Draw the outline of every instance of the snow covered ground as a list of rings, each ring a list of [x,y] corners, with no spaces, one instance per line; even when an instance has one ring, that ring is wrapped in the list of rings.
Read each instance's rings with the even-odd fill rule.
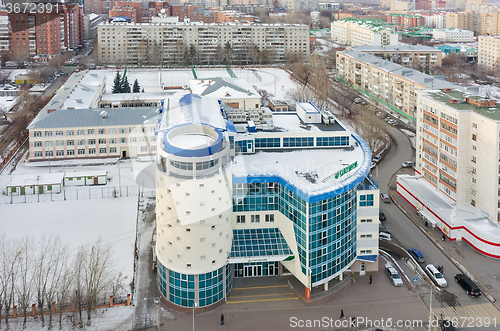
[[[137,79],[140,86],[147,92],[162,92],[162,86],[169,87],[179,86],[180,87],[189,86],[189,80],[194,79],[191,69],[162,69],[161,71],[157,69],[133,69],[127,68],[127,76],[129,83],[133,84],[134,80]],[[281,69],[270,68],[244,69],[232,68],[232,70],[238,78],[243,78],[249,82],[252,86],[256,86],[260,89],[263,89],[279,98],[284,99],[287,91],[296,88],[296,83],[291,80],[287,72]],[[218,77],[222,77],[231,78],[225,68],[203,69],[195,68],[198,79]],[[116,71],[109,70],[106,76],[106,93],[110,93],[113,85],[113,80],[116,74]],[[119,74],[124,74],[122,69]]]
[[[120,306],[111,308],[96,309],[92,317],[92,326],[86,326],[82,329],[73,326],[71,319],[71,314],[67,313],[63,314],[62,325],[62,330],[90,330],[95,331],[130,330],[130,328],[134,307],[128,306]],[[14,331],[21,330],[38,331],[47,330],[48,315],[45,319],[46,326],[42,329],[39,315],[36,318],[28,317],[27,322],[27,327],[23,330],[22,325],[23,318],[19,317],[15,319],[10,319],[10,330]],[[59,330],[59,315],[53,315],[53,330]],[[1,329],[5,329],[5,323],[2,319]]]
[[[119,169],[117,163],[113,163],[95,166],[91,165],[69,165],[65,162],[51,162],[50,173],[75,172],[102,170],[107,170],[109,175],[112,179],[105,186],[92,187],[86,186],[68,187],[67,197],[73,197],[64,201],[61,194],[53,194],[53,202],[49,194],[40,194],[40,202],[28,202],[38,200],[36,195],[26,196],[28,203],[19,203],[9,204],[10,196],[0,195],[0,214],[2,215],[0,225],[0,233],[5,233],[8,237],[37,236],[43,233],[60,235],[61,239],[70,245],[70,249],[75,253],[79,246],[91,244],[101,238],[103,242],[112,246],[118,269],[128,277],[126,283],[130,282],[133,276],[134,248],[139,186],[144,182],[151,187],[151,180],[154,176],[154,169],[149,162],[120,161]],[[10,169],[5,169],[0,176],[0,192],[4,192],[11,179],[18,175],[29,174],[49,174],[49,167],[27,166],[21,160],[10,176]],[[100,194],[94,195],[89,200],[88,195],[89,190],[113,189],[121,184],[123,197],[113,198],[101,198]],[[74,196],[78,189],[78,201]],[[129,191],[129,197],[126,196],[126,187]],[[152,187],[145,189],[152,191]]]
[[[15,104],[17,100],[17,98],[13,96],[0,96],[0,111],[4,110],[5,111],[10,110]],[[0,115],[2,115],[1,113]]]

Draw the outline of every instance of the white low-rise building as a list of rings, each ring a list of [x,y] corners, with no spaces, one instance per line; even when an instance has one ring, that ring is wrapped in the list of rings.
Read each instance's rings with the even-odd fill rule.
[[[433,29],[433,39],[435,39],[444,42],[472,42],[474,38],[474,32],[469,30],[460,29],[452,28],[444,28],[442,29]]]
[[[345,19],[343,20],[335,21],[331,23],[331,36],[332,40],[343,44],[352,46],[365,45],[397,45],[399,42],[399,34],[395,32],[393,27],[386,22],[385,23],[378,20],[358,19]]]

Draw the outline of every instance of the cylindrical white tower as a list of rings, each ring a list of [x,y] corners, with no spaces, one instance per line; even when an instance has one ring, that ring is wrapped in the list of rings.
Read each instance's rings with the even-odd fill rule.
[[[231,249],[232,239],[231,217],[232,213],[232,176],[227,133],[206,124],[187,123],[172,127],[158,134],[159,142],[157,157],[156,192],[156,211],[157,233],[156,250],[158,265],[158,285],[161,293],[168,303],[186,308],[210,306],[222,300],[231,288],[231,273],[227,258]]]

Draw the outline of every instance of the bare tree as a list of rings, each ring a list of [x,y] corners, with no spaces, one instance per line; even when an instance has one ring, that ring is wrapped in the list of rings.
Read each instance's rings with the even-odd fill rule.
[[[91,315],[93,308],[102,292],[112,284],[114,267],[112,260],[111,247],[109,246],[105,246],[100,239],[86,252],[82,271],[86,294],[87,314],[87,325],[91,326]]]
[[[59,329],[62,329],[62,317],[63,309],[67,303],[68,296],[71,292],[75,274],[69,267],[67,255],[65,251],[65,255],[60,258],[62,258],[60,272],[59,282],[57,290],[57,301],[59,308]]]
[[[375,110],[368,109],[364,106],[358,105],[353,106],[353,111],[355,114],[355,121],[356,131],[363,139],[368,145],[372,151],[376,150],[378,146],[376,145],[379,141],[384,139],[384,132],[383,128],[387,125],[381,118],[377,116]]]
[[[31,302],[33,295],[33,279],[34,275],[32,266],[34,261],[33,261],[31,249],[33,245],[33,241],[29,236],[20,241],[20,253],[17,265],[17,281],[16,292],[18,303],[22,312],[23,318],[23,328],[26,328],[27,316],[27,310]]]
[[[18,249],[17,244],[14,240],[8,239],[3,234],[0,241],[0,285],[2,288],[3,297],[2,298],[3,304],[2,304],[6,315],[5,317],[6,329],[9,329],[9,314],[13,303],[15,287],[14,287],[16,275],[15,274],[15,266],[21,253]]]
[[[42,235],[42,236],[38,242],[37,248],[38,252],[36,260],[34,281],[36,294],[37,303],[41,313],[42,328],[45,326],[44,310],[47,299],[47,292],[49,281],[55,270],[56,266],[53,252],[52,251],[52,247],[59,244],[59,238],[55,237]]]
[[[4,85],[10,83],[12,80],[11,75],[12,71],[7,69],[1,69],[0,72],[0,85]]]
[[[76,304],[78,309],[78,326],[83,329],[82,307],[84,299],[84,291],[83,274],[83,270],[85,263],[85,259],[86,251],[84,247],[81,247],[79,250],[74,262],[74,291],[73,300]]]
[[[49,311],[49,318],[48,329],[51,329],[53,325],[52,324],[53,317],[52,310],[52,304],[56,298],[61,279],[64,275],[64,262],[67,258],[68,247],[62,244],[59,237],[58,237],[53,240],[51,248],[52,252],[49,263],[51,267],[52,271],[48,276],[48,280],[45,293],[46,298],[47,308]]]

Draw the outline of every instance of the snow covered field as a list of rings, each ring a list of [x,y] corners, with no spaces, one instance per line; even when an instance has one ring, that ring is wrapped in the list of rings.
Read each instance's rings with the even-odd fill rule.
[[[194,79],[191,69],[162,69],[161,71],[157,69],[133,69],[127,68],[127,77],[130,84],[136,79],[145,92],[162,92],[162,86],[168,87],[181,86],[179,87],[189,86],[189,80]],[[281,69],[270,68],[244,69],[232,68],[235,75],[239,78],[243,78],[253,85],[260,89],[263,89],[279,98],[284,99],[288,90],[296,88],[297,84],[291,80],[287,72]],[[220,77],[231,78],[225,68],[205,69],[195,68],[198,79]],[[113,80],[116,74],[116,71],[109,70],[106,79],[106,93],[110,93],[113,85]],[[124,74],[122,69],[119,74]]]

